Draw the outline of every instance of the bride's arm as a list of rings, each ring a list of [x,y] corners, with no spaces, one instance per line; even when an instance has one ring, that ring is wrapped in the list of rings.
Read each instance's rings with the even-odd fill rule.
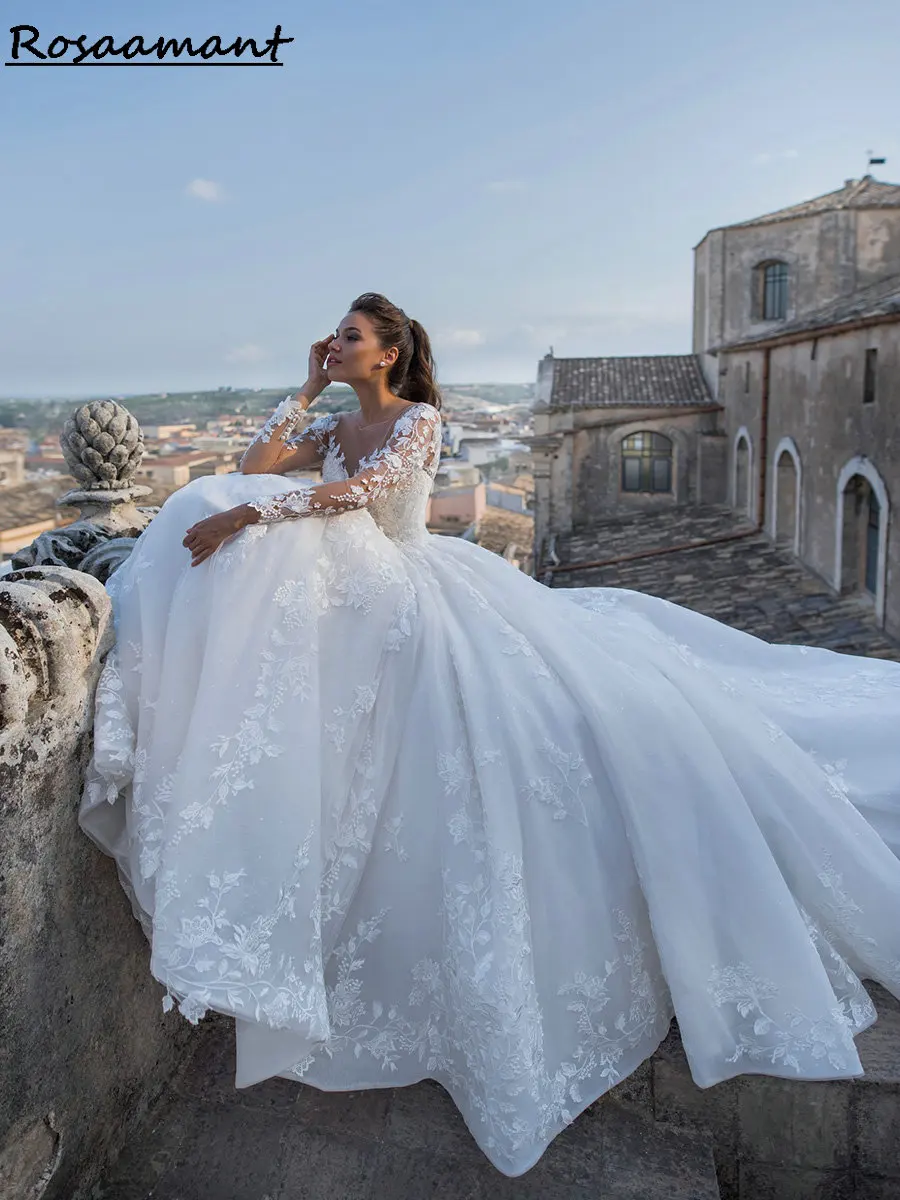
[[[432,465],[440,452],[441,419],[437,410],[431,405],[421,404],[398,419],[390,438],[374,463],[347,480],[338,483],[320,484],[304,484],[292,491],[254,500],[242,506],[247,523],[269,522],[311,515],[329,515],[352,509],[362,508],[386,490],[396,486],[415,471]]]
[[[314,398],[305,388],[298,392],[286,395],[251,441],[240,460],[238,470],[245,474],[279,473],[314,465],[321,459],[322,451],[321,437],[323,417],[318,418],[299,434],[294,434],[297,426]],[[289,466],[283,461],[289,453],[291,461]]]

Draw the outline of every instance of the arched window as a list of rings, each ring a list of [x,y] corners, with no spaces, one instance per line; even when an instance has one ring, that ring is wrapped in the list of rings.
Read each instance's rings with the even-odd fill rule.
[[[786,318],[788,307],[788,264],[782,261],[771,261],[760,264],[756,269],[754,314],[757,320],[780,320]]]
[[[649,431],[641,431],[626,437],[621,444],[622,470],[622,490],[626,492],[672,492],[672,441],[663,435]]]

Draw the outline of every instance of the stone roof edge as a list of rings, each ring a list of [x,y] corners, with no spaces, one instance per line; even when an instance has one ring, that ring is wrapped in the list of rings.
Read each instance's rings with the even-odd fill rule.
[[[712,347],[707,352],[714,356],[743,349],[762,349],[804,341],[820,336],[835,335],[881,324],[900,322],[900,306],[895,310],[861,315],[850,313],[845,318],[829,319],[827,310],[811,313],[806,321],[788,329],[776,330]],[[898,300],[900,300],[900,274],[896,279]],[[872,289],[885,286],[889,281],[882,281],[880,285],[872,285]],[[847,297],[848,302],[852,300],[854,293]]]
[[[579,361],[583,362],[616,361],[646,361],[664,359],[696,359],[699,364],[700,355],[694,352],[675,354],[627,355],[591,355],[573,356],[545,355],[543,360],[549,360],[553,362],[570,362]]]
[[[617,405],[561,404],[545,405],[532,410],[542,414],[593,411],[615,412],[620,409],[639,410],[640,416],[629,417],[629,421],[641,419],[657,419],[657,416],[670,415],[674,412],[683,415],[698,413],[725,411],[725,405],[712,400],[707,404],[688,402],[681,404],[627,404]],[[594,422],[594,424],[622,424],[621,417],[612,417],[605,421]],[[545,435],[536,435],[528,438],[529,445]],[[549,434],[551,438],[557,435]]]
[[[768,213],[762,214],[757,217],[710,228],[692,249],[696,251],[708,237],[717,232],[726,232],[732,229],[743,229],[765,224],[770,224],[801,219],[836,211],[863,211],[893,207],[873,200],[873,203],[838,204],[808,211],[800,211],[804,205],[813,204],[830,195],[836,196],[847,191],[847,184],[845,186],[828,193]],[[858,188],[863,184],[874,183],[897,188],[900,193],[900,185],[866,176],[856,182]]]

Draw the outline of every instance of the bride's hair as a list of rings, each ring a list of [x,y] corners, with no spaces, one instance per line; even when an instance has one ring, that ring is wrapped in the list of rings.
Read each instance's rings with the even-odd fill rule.
[[[380,345],[384,350],[395,345],[398,349],[398,357],[389,372],[388,381],[392,391],[402,398],[413,402],[428,403],[440,411],[442,404],[442,397],[436,382],[436,369],[429,338],[423,326],[390,301],[383,294],[367,292],[356,298],[347,311],[363,312],[371,321]]]

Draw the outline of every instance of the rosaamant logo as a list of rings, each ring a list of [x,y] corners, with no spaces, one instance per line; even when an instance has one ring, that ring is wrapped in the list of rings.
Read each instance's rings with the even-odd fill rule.
[[[87,34],[71,37],[56,34],[42,47],[40,30],[33,25],[23,24],[10,27],[12,38],[9,58],[4,66],[57,66],[130,65],[153,66],[284,66],[277,56],[279,48],[294,41],[294,37],[282,37],[282,25],[276,25],[274,34],[260,46],[257,39],[238,37],[228,46],[219,35],[212,35],[196,46],[190,37],[180,39],[159,37],[151,43],[141,35],[129,37],[118,45],[112,35],[104,35],[89,43]],[[69,57],[73,50],[78,52]]]

